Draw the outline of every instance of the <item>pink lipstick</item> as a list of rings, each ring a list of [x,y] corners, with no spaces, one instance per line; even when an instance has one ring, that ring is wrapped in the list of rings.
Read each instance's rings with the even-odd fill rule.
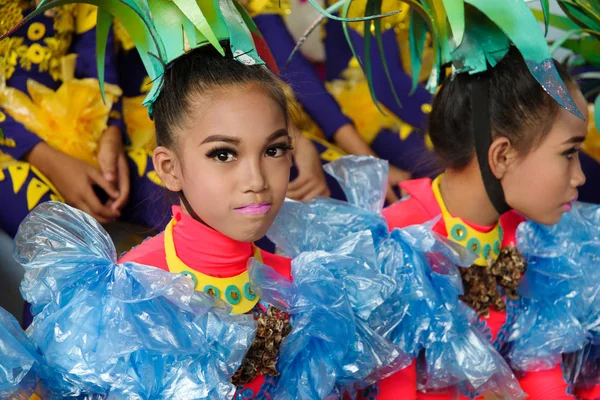
[[[271,203],[262,202],[264,203],[257,203],[251,204],[241,207],[234,209],[238,213],[246,215],[260,215],[265,214],[269,211],[271,207]]]
[[[567,212],[571,211],[573,202],[574,202],[578,200],[578,196],[575,196],[570,202],[563,204],[563,210],[565,210]]]

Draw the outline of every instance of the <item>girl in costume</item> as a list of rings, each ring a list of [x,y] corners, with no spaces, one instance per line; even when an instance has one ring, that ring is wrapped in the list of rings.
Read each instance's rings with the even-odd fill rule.
[[[140,207],[140,204],[162,197],[156,195],[160,188],[147,174],[152,170],[146,152],[141,160],[136,154],[127,154],[123,148],[127,141],[121,116],[120,90],[117,86],[117,74],[114,55],[110,52],[99,54],[106,62],[100,71],[107,83],[103,99],[98,87],[98,72],[94,61],[96,42],[94,30],[96,11],[92,6],[71,4],[35,17],[0,42],[0,130],[4,135],[0,140],[0,191],[4,206],[0,211],[0,227],[13,237],[21,221],[39,203],[50,200],[64,201],[91,214],[103,223],[120,218],[151,228],[159,225],[159,216],[169,209],[157,203],[151,207]],[[3,0],[0,4],[0,36],[4,34],[35,8],[36,1]],[[107,41],[109,48],[113,45],[113,36],[109,34]]]
[[[542,32],[526,4],[519,0],[510,0],[494,3],[471,0],[464,7],[434,6],[429,1],[414,1],[411,13],[413,56],[419,58],[426,31],[430,31],[434,41],[434,63],[428,86],[434,90],[440,82],[443,68],[452,63],[453,75],[445,80],[435,100],[429,119],[430,134],[436,151],[446,166],[445,173],[433,180],[425,179],[406,182],[402,186],[410,196],[383,211],[390,229],[419,224],[441,217],[434,225],[434,231],[478,254],[473,266],[460,271],[464,290],[459,298],[477,314],[480,329],[513,368],[523,389],[531,399],[553,399],[574,398],[561,368],[562,355],[581,350],[592,336],[582,328],[584,318],[554,299],[572,297],[581,300],[586,295],[583,286],[553,286],[546,277],[536,279],[525,272],[527,263],[536,258],[525,257],[516,249],[527,244],[516,235],[518,225],[526,218],[541,224],[551,225],[558,223],[562,215],[572,209],[579,187],[586,182],[579,159],[579,151],[587,131],[587,104],[576,84],[564,69],[552,60]],[[420,391],[418,398],[427,399],[450,398],[451,390],[432,386],[425,374],[418,377]],[[589,398],[587,392],[575,392],[576,397]],[[462,394],[473,396],[472,392],[461,390]]]
[[[466,249],[442,240],[431,230],[432,222],[388,232],[387,222],[381,214],[386,186],[386,164],[380,160],[367,157],[345,157],[325,166],[326,171],[340,181],[350,203],[320,198],[304,203],[287,201],[267,235],[287,254],[296,257],[304,252],[321,251],[329,252],[339,248],[357,248],[356,235],[362,235],[372,242],[375,252],[365,255],[364,260],[395,281],[394,291],[388,296],[383,296],[368,284],[357,281],[350,283],[355,289],[351,291],[353,297],[370,299],[369,306],[361,309],[361,316],[367,321],[370,328],[395,344],[412,359],[400,371],[361,391],[358,399],[415,399],[417,395],[416,359],[429,386],[440,388],[455,386],[493,398],[520,399],[524,396],[508,365],[472,321],[476,319],[475,313],[459,301],[458,295],[461,291],[459,266],[469,266],[475,258]],[[338,271],[347,282],[353,279]]]
[[[132,41],[120,23],[116,22],[114,31],[117,42],[117,63],[120,85],[123,91],[123,103],[124,119],[133,148],[142,148],[152,152],[156,146],[154,124],[148,116],[145,108],[142,104],[145,94],[151,89],[151,83],[145,69]],[[320,158],[308,138],[303,135],[295,135],[296,140],[293,165],[290,179],[291,185],[288,189],[288,197],[303,201],[320,195],[327,196],[332,194],[337,198],[343,196],[336,181],[327,181],[321,167],[321,163],[326,161]],[[330,159],[343,155],[331,147],[325,158]],[[321,143],[313,142],[321,154],[326,150]],[[294,181],[300,174],[300,180],[294,183]]]
[[[152,160],[165,187],[179,195],[182,206],[173,208],[173,218],[165,231],[126,254],[118,265],[110,238],[89,216],[58,203],[41,204],[21,225],[15,244],[15,258],[27,268],[22,290],[36,316],[28,334],[53,373],[39,380],[45,399],[75,395],[97,395],[118,398],[265,398],[323,399],[341,397],[345,391],[353,397],[356,391],[404,367],[410,360],[399,348],[371,329],[366,320],[372,297],[356,297],[354,281],[370,286],[381,298],[390,295],[395,283],[372,264],[373,243],[356,234],[356,246],[304,253],[292,261],[257,249],[251,242],[263,236],[283,203],[289,177],[291,138],[288,129],[286,96],[274,75],[263,65],[272,60],[251,20],[238,3],[227,2],[99,0],[98,33],[105,33],[116,15],[133,39],[154,83],[146,101],[156,124],[157,144]],[[41,13],[68,0],[44,2],[35,12]]]
[[[384,151],[384,146],[374,147],[371,138],[365,138],[361,131],[361,122],[368,120],[369,116],[359,115],[354,110],[367,111],[359,106],[353,109],[330,92],[309,60],[301,52],[295,52],[295,41],[286,24],[286,20],[294,18],[289,1],[279,2],[251,0],[247,2],[247,7],[270,48],[281,71],[282,79],[293,88],[295,97],[294,108],[299,110],[299,124],[313,141],[325,162],[333,161],[339,157],[332,157],[336,152],[336,146],[348,154],[359,154],[380,157],[390,161],[389,176],[389,183],[394,187],[400,182],[407,179],[414,173],[419,175],[423,172],[416,169],[417,157],[414,162],[398,163],[388,157],[389,152]],[[388,194],[390,202],[395,198],[391,190]],[[360,97],[354,93],[351,98],[356,102]],[[334,198],[342,198],[336,190]],[[332,182],[328,185],[335,188],[337,182]]]

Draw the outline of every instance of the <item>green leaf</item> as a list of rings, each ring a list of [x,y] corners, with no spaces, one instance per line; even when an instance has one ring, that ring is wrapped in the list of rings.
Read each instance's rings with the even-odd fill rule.
[[[294,48],[290,54],[286,62],[286,65],[289,64],[295,55],[308,38],[314,31],[327,17],[325,14],[321,14],[306,30],[299,39]],[[325,10],[329,13],[335,13],[345,4],[346,0],[340,0]]]
[[[454,38],[455,44],[458,47],[461,43],[463,39],[465,28],[464,0],[443,0],[451,30]]]
[[[579,118],[583,118],[583,116],[566,88],[563,81],[555,70],[546,70],[541,66],[545,63],[551,62],[551,57],[545,37],[527,4],[520,0],[501,1],[477,0],[465,0],[465,2],[472,5],[484,14],[503,31],[506,36],[517,48],[525,60],[531,73],[540,84],[560,105]]]
[[[541,5],[544,16],[545,31],[544,34],[546,37],[548,33],[549,21],[550,19],[549,0],[540,0]]]
[[[593,72],[585,72],[575,75],[574,78],[578,80],[583,79],[595,79],[600,80],[600,71],[595,71],[597,72],[591,71]]]
[[[553,43],[550,47],[550,53],[553,54],[557,51],[558,48],[562,47],[565,42],[575,35],[581,34],[583,31],[583,29],[579,28],[567,32],[567,33]]]
[[[0,139],[5,139],[5,136],[2,128],[0,126]]]
[[[581,27],[585,29],[600,30],[600,15],[594,11],[592,6],[586,5],[583,1],[559,0],[558,3],[559,5],[568,17]]]
[[[213,46],[221,55],[225,56],[225,51],[219,42],[218,38],[216,36],[197,2],[186,0],[171,0],[179,9],[191,22]]]
[[[113,18],[110,13],[103,8],[98,8],[97,15],[96,38],[96,57],[98,78],[100,87],[100,90],[103,102],[106,103],[104,86],[105,82],[105,56],[108,37],[112,24]]]
[[[381,23],[381,19],[373,21],[375,28],[375,37],[377,42],[378,50],[380,57],[383,66],[387,81],[391,89],[393,97],[397,104],[401,107],[402,105],[398,95],[388,67],[387,60],[385,54],[382,38]],[[374,12],[380,12],[382,5],[382,0],[376,0],[376,5],[379,9]]]
[[[553,27],[566,31],[578,28],[578,25],[572,21],[572,20],[565,16],[549,13],[549,24]],[[544,22],[545,18],[544,13],[540,10],[533,9],[531,10],[538,21]]]
[[[384,14],[373,16],[368,16],[357,18],[348,18],[346,13],[346,17],[339,17],[331,13],[326,10],[315,0],[308,0],[311,5],[320,13],[326,16],[330,19],[344,22],[360,22],[368,20],[378,19],[383,18],[394,15],[399,13],[400,11],[396,11]]]
[[[600,95],[598,95],[594,103],[594,117],[596,126],[599,132],[600,130]]]
[[[382,114],[386,115],[385,111],[381,107],[376,95],[372,74],[371,49],[371,40],[372,36],[371,27],[373,21],[367,19],[364,23],[364,71],[368,84],[371,97],[375,105]],[[381,4],[380,0],[367,0],[365,12],[366,15],[374,15],[378,12],[377,7],[379,2],[379,11],[381,8]]]
[[[427,31],[425,21],[412,9],[410,10],[409,31],[409,38],[412,79],[412,85],[411,94],[414,93],[418,86],[420,74],[422,66],[422,58]]]

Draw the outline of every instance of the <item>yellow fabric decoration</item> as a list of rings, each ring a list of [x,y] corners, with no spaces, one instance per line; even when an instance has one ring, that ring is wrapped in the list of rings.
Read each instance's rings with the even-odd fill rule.
[[[147,109],[142,105],[145,95],[123,98],[123,105],[124,121],[127,127],[128,134],[131,144],[131,149],[142,149],[151,152],[155,149],[156,145],[155,131],[154,122],[149,118]]]
[[[97,7],[92,5],[86,4],[77,4],[74,11],[75,19],[75,30],[77,34],[81,34],[91,30],[96,26],[97,16]]]
[[[75,19],[77,4],[68,4],[52,10],[54,36],[46,37],[46,28],[41,24],[33,23],[27,33],[29,39],[36,42],[29,46],[25,45],[23,37],[14,36],[0,41],[0,91],[6,86],[6,82],[11,78],[17,65],[28,71],[36,64],[39,72],[48,72],[55,81],[62,80],[61,71],[61,58],[65,56],[72,42],[72,38],[75,31]],[[31,7],[31,3],[27,1],[7,0],[0,0],[0,34],[6,33],[11,28],[23,19],[25,9]]]
[[[368,84],[364,76],[361,71],[357,60],[354,57],[349,63],[348,67],[342,74],[342,79],[333,81],[326,84],[328,90],[334,96],[341,108],[343,113],[352,119],[358,132],[368,144],[372,143],[379,132],[384,129],[389,129],[397,132],[403,140],[415,129],[410,125],[404,122],[380,104],[387,115],[383,115],[377,108],[370,95]]]
[[[20,191],[24,184],[29,174],[30,164],[23,162],[20,162],[9,165],[7,169],[12,181],[13,187],[13,191],[16,195]]]
[[[247,0],[241,2],[248,11],[252,18],[258,15],[265,14],[276,14],[280,15],[284,17],[291,13],[291,7],[290,0]]]
[[[30,211],[38,204],[41,199],[50,189],[50,188],[37,178],[32,178],[27,186],[27,190],[26,194],[28,209]]]
[[[108,116],[113,104],[121,94],[121,90],[116,85],[105,84],[106,105],[102,100],[97,79],[67,80],[55,91],[33,80],[27,80],[28,95],[16,89],[8,87],[0,91],[0,106],[18,122],[22,123],[28,130],[36,134],[51,146],[71,156],[86,162],[91,165],[97,167],[96,153],[98,141],[107,124]]]
[[[120,21],[114,20],[113,28],[115,40],[116,43],[119,48],[125,50],[123,51],[128,51],[133,50],[135,46],[133,41]]]
[[[485,233],[477,231],[471,227],[460,218],[452,216],[447,209],[442,197],[440,189],[440,184],[443,177],[443,173],[432,182],[432,189],[437,202],[439,204],[448,235],[448,239],[474,252],[479,256],[474,263],[479,266],[487,266],[487,259],[491,257],[495,259],[500,253],[502,238],[502,228],[498,222],[493,229]]]
[[[167,226],[164,232],[164,239],[166,258],[167,263],[170,273],[176,273],[190,275],[196,284],[195,289],[201,291],[217,296],[222,300],[232,306],[232,314],[243,314],[249,312],[258,302],[258,296],[254,295],[254,299],[249,299],[244,292],[244,288],[249,282],[249,276],[247,270],[237,276],[226,278],[213,277],[202,273],[189,267],[177,256],[173,238],[173,229],[176,222],[173,218]],[[240,290],[234,298],[237,304],[233,304],[227,297],[227,288],[231,286],[237,287]],[[254,257],[260,262],[262,262],[262,257],[259,249],[254,246]]]
[[[594,105],[589,103],[588,108],[589,112],[588,131],[586,138],[582,146],[583,151],[587,154],[594,158],[596,161],[600,162],[600,133],[598,130],[594,116]]]

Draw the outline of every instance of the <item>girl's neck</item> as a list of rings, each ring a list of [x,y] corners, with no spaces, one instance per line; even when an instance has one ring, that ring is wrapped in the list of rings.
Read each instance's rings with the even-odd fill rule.
[[[248,259],[253,255],[253,243],[240,242],[230,238],[206,225],[194,219],[179,206],[173,206],[173,217],[177,222],[173,229],[173,238],[176,252],[181,261],[189,267],[208,275],[219,277],[229,277],[237,275],[245,271]]]
[[[447,208],[451,215],[481,226],[490,226],[495,224],[499,219],[500,215],[495,209],[488,196],[483,182],[477,161],[473,160],[463,169],[446,169],[444,176],[440,184],[440,189],[442,197]]]

